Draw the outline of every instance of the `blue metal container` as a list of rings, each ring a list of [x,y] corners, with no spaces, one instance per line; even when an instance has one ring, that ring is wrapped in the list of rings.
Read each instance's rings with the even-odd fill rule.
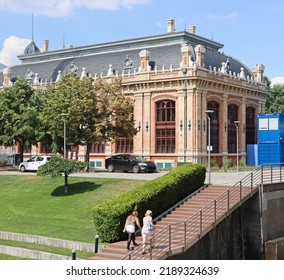
[[[258,117],[258,164],[275,163],[284,163],[284,115],[279,113],[274,114],[259,114]]]
[[[276,114],[258,114],[258,143],[284,143],[284,115],[279,113],[274,113]]]

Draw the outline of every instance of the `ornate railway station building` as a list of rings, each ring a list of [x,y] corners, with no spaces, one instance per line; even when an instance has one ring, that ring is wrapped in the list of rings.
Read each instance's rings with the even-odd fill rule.
[[[34,88],[46,88],[51,84],[56,83],[65,72],[72,71],[81,77],[89,75],[95,78],[100,77],[111,80],[116,76],[122,76],[124,95],[134,100],[134,117],[138,133],[133,139],[123,138],[117,138],[114,144],[107,145],[93,145],[90,165],[96,167],[104,167],[105,158],[116,153],[130,153],[143,156],[156,162],[158,168],[168,168],[176,166],[179,162],[192,162],[207,163],[208,137],[208,123],[210,119],[210,132],[211,158],[221,164],[228,158],[236,159],[237,153],[237,142],[239,159],[246,162],[246,145],[256,143],[256,121],[257,113],[265,113],[266,91],[263,79],[264,68],[263,64],[256,64],[254,68],[250,69],[239,60],[222,52],[223,44],[197,35],[195,26],[190,26],[188,31],[175,31],[174,20],[167,20],[167,30],[164,34],[79,47],[70,46],[60,50],[50,51],[48,47],[49,42],[45,40],[41,51],[33,41],[26,49],[24,54],[19,56],[21,64],[13,67],[4,69],[0,75],[0,88],[11,85],[18,76],[27,78]],[[70,145],[68,154],[69,158],[84,159],[84,148]],[[39,145],[27,152],[26,157],[38,153],[47,152],[46,147]],[[214,111],[208,114],[207,110]]]

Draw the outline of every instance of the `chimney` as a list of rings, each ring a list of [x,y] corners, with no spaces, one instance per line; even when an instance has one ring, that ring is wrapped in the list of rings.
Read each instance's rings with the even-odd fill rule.
[[[193,34],[197,33],[196,32],[196,27],[194,25],[190,25],[192,26],[189,26],[189,32]]]
[[[48,52],[49,50],[49,40],[43,40],[43,45],[42,49],[43,47],[43,52]]]
[[[167,22],[167,32],[170,33],[174,32],[175,31],[174,24],[174,19],[168,19]]]

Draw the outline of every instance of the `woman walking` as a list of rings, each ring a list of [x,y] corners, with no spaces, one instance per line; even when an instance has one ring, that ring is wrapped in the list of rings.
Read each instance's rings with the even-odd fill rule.
[[[142,236],[143,239],[142,252],[143,255],[147,253],[146,252],[145,250],[147,238],[151,237],[154,233],[155,230],[152,218],[152,212],[151,210],[147,210],[143,219]],[[153,249],[155,247],[153,243],[152,246]],[[154,240],[153,241],[154,243]]]
[[[128,216],[125,223],[124,231],[125,231],[128,233],[127,248],[126,250],[129,251],[131,250],[130,246],[132,240],[133,243],[133,246],[137,246],[138,245],[135,240],[136,236],[135,235],[135,231],[136,225],[140,230],[141,228],[141,226],[138,217],[138,213],[137,211],[133,211],[133,213]]]

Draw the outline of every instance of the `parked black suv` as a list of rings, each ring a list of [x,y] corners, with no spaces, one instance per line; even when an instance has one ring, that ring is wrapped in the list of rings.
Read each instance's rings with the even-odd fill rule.
[[[141,158],[128,154],[116,154],[118,155],[114,155],[111,157],[106,159],[105,163],[105,167],[109,172],[113,172],[116,170],[129,171],[133,171],[134,173],[138,173],[141,171],[152,173],[156,170],[156,166],[154,162],[150,161],[146,161]]]

